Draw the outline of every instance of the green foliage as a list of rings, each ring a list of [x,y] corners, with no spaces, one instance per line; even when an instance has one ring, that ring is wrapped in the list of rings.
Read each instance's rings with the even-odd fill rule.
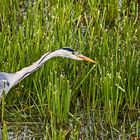
[[[119,138],[126,139],[132,134],[139,138],[140,124],[138,118],[140,114],[139,108],[140,94],[140,35],[139,5],[138,1],[133,1],[127,2],[126,0],[119,4],[117,0],[101,0],[97,1],[93,0],[74,0],[70,1],[58,0],[56,1],[52,0],[46,1],[42,0],[38,1],[24,1],[10,0],[12,1],[0,0],[0,65],[1,71],[12,72],[18,71],[22,68],[31,64],[35,61],[42,55],[47,52],[55,50],[62,47],[69,46],[96,61],[95,65],[90,63],[60,58],[56,58],[46,63],[43,67],[33,74],[28,77],[11,90],[7,96],[2,99],[2,105],[0,106],[1,118],[3,125],[3,137],[8,138],[8,130],[16,133],[20,126],[32,124],[28,129],[33,131],[35,135],[31,137],[42,137],[46,139],[94,139],[110,139]],[[11,124],[10,129],[7,125]],[[16,125],[12,125],[14,121]],[[31,127],[36,128],[36,131]]]

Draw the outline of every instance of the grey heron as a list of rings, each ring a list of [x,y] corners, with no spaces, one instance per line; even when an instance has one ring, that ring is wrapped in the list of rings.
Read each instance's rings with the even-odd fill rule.
[[[83,60],[88,61],[94,63],[95,63],[95,61],[79,53],[74,51],[73,49],[69,48],[63,48],[56,50],[52,52],[49,52],[45,54],[38,60],[31,65],[22,69],[21,70],[14,73],[12,73],[0,72],[0,97],[1,97],[3,92],[5,92],[6,95],[12,87],[16,85],[22,80],[29,75],[38,69],[47,61],[52,58],[57,57],[63,57],[79,60]]]

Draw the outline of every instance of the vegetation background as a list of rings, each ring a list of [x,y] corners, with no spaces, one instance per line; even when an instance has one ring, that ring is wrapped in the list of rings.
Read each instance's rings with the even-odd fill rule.
[[[15,72],[26,66],[30,65],[45,53],[51,51],[68,46],[91,58],[97,62],[95,65],[85,62],[75,61],[68,59],[56,58],[47,62],[41,69],[24,80],[10,91],[9,94],[1,99],[0,111],[1,121],[1,131],[3,139],[19,139],[23,138],[50,139],[54,140],[63,139],[127,139],[135,137],[140,137],[140,10],[140,5],[139,0],[97,0],[38,0],[34,1],[0,0],[0,71],[11,72]]]

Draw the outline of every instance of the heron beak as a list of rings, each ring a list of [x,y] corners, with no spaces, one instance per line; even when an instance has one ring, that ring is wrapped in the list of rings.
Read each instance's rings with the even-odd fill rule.
[[[76,56],[82,60],[83,60],[90,62],[95,63],[97,62],[83,55],[78,55]]]

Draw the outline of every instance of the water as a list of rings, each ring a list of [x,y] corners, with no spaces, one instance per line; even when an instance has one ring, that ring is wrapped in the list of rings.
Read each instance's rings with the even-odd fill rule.
[[[64,139],[68,139],[71,140],[75,135],[78,140],[87,139],[99,139],[101,140],[108,139],[112,140],[113,139],[119,140],[124,139],[130,139],[130,137],[137,137],[140,133],[140,128],[138,127],[140,120],[139,114],[137,111],[127,112],[120,112],[118,118],[117,124],[113,126],[104,118],[105,114],[105,112],[99,111],[92,111],[91,110],[90,115],[85,114],[84,109],[83,111],[81,110],[79,116],[78,114],[76,118],[70,118],[67,122],[63,124],[59,124],[54,128],[53,129],[49,123],[31,122],[6,122],[8,134],[8,140],[18,140],[29,139],[33,140],[37,139],[42,140],[46,139],[46,136],[50,138],[52,138],[53,132],[51,131],[57,131],[53,133],[57,135],[64,137],[64,134],[66,134]],[[2,129],[0,129],[0,140],[2,139]],[[101,114],[97,112],[102,112]],[[65,132],[67,132],[66,133],[62,133]]]

